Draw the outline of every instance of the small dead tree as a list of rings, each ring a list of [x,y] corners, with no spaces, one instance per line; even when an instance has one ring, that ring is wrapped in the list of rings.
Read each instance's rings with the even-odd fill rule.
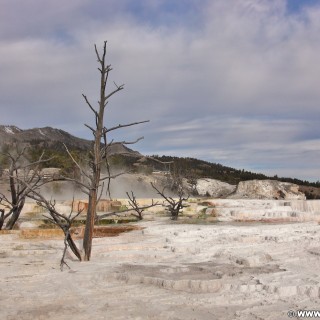
[[[74,199],[73,199],[69,215],[61,214],[56,208],[56,204],[55,200],[47,200],[39,191],[28,184],[24,182],[22,182],[26,187],[29,191],[28,197],[36,201],[37,204],[47,210],[50,216],[51,217],[45,216],[45,217],[54,224],[58,226],[64,233],[64,245],[65,245],[63,253],[60,264],[61,271],[63,268],[63,264],[69,267],[65,260],[65,256],[68,246],[80,262],[82,258],[81,252],[74,241],[71,234],[71,229],[75,220],[82,212],[79,207],[76,213],[73,213],[72,208],[73,210]]]
[[[166,208],[169,212],[172,220],[177,220],[179,215],[181,212],[183,208],[188,207],[188,205],[184,204],[189,198],[189,196],[185,197],[182,188],[178,193],[178,198],[176,198],[176,199],[165,194],[165,190],[166,188],[165,186],[161,192],[152,182],[151,185],[157,192],[167,203]]]
[[[119,212],[119,211],[108,212],[103,214],[97,215],[97,217],[96,221],[98,222],[102,220],[104,218],[112,216],[116,216],[120,217],[123,213],[129,212],[139,220],[143,220],[143,212],[148,209],[155,206],[160,205],[158,202],[154,202],[153,199],[151,205],[143,206],[139,206],[139,205],[133,192],[131,190],[131,197],[127,191],[126,193],[127,195],[129,200],[128,201],[130,208],[123,210]],[[131,212],[135,210],[135,213]]]
[[[55,206],[56,205],[55,201],[49,201],[45,200],[42,196],[38,194],[34,199],[37,199],[37,204],[47,209],[51,217],[46,217],[50,221],[59,227],[60,227],[64,234],[65,235],[64,242],[65,245],[61,262],[61,268],[63,267],[63,263],[67,265],[64,259],[68,245],[71,250],[80,261],[82,260],[81,253],[77,246],[72,238],[70,229],[73,225],[75,219],[80,215],[83,210],[78,209],[78,211],[74,214],[72,214],[73,202],[72,203],[70,212],[68,216],[65,215],[58,212]]]
[[[0,193],[0,203],[9,211],[1,213],[0,224],[0,230],[5,224],[5,229],[12,230],[20,215],[25,203],[25,201],[31,191],[39,187],[44,184],[49,182],[49,180],[44,180],[40,173],[40,165],[52,159],[44,159],[44,151],[36,162],[29,162],[29,161],[26,155],[27,151],[26,147],[19,150],[18,148],[15,152],[8,151],[0,153],[9,161],[9,167],[7,171],[3,176],[8,179],[9,184],[9,188],[8,192],[10,196]]]
[[[126,193],[129,200],[128,199],[129,206],[132,208],[128,210],[132,210],[136,212],[135,213],[131,213],[140,220],[144,219],[143,218],[143,213],[145,210],[158,205],[159,204],[158,202],[154,203],[153,198],[151,205],[141,207],[138,203],[134,194],[132,190],[131,192],[131,196],[127,191]]]
[[[190,188],[190,193],[194,196],[198,196],[199,194],[197,188],[198,180],[194,175],[190,175],[187,179],[187,183],[189,184]]]

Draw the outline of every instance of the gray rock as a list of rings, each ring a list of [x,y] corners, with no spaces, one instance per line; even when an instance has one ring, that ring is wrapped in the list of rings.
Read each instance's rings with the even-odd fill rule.
[[[214,179],[198,179],[196,189],[199,195],[204,196],[208,195],[211,197],[218,198],[225,197],[235,191],[236,187],[237,186],[233,185]]]
[[[296,200],[306,200],[305,195],[299,191],[299,186],[292,183],[282,182],[274,180],[252,180],[248,181],[241,181],[238,185],[234,194],[230,196],[230,198],[239,199],[245,198],[252,199],[273,199]]]

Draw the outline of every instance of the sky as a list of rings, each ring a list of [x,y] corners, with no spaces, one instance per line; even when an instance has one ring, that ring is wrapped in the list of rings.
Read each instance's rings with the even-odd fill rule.
[[[107,90],[112,91],[116,85],[124,84],[124,89],[110,99],[106,112],[106,127],[148,119],[150,123],[118,130],[109,138],[129,141],[144,136],[133,148],[144,154],[153,154],[192,157],[245,170],[312,181],[320,181],[320,105],[320,0],[62,0],[0,0],[0,124],[15,125],[23,129],[50,126],[64,130],[83,138],[92,139],[91,133],[83,124],[94,124],[93,115],[83,100],[82,94],[86,95],[93,105],[97,105],[99,90],[99,72],[94,50],[94,43],[100,48],[107,39],[107,61],[113,68]]]

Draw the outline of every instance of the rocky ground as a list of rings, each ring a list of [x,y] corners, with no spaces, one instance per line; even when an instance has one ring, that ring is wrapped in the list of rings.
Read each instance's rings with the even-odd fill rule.
[[[63,245],[61,239],[28,239],[19,231],[1,235],[0,250],[1,293],[0,298],[1,319],[56,319],[185,319],[240,319],[244,320],[263,319],[287,319],[288,310],[316,309],[319,304],[320,282],[319,269],[320,265],[319,226],[317,222],[299,223],[241,223],[229,222],[210,224],[189,224],[182,221],[172,222],[166,217],[155,215],[153,221],[145,221],[138,224],[142,229],[120,234],[116,237],[94,239],[92,262],[79,263],[70,257],[66,260],[72,269],[61,272],[59,266]]]

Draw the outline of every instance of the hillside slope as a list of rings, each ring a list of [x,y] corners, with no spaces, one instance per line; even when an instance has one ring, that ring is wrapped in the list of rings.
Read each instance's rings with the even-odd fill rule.
[[[165,162],[174,162],[171,169],[177,173],[189,178],[207,178],[216,179],[230,184],[237,185],[240,181],[255,180],[274,180],[292,183],[299,185],[302,185],[316,187],[320,187],[320,182],[314,182],[304,181],[296,178],[280,177],[276,176],[270,177],[261,173],[257,173],[249,171],[228,167],[221,164],[209,162],[189,157],[184,158],[180,157],[164,156],[160,156],[154,155],[153,158]],[[154,165],[157,169],[161,169],[161,164],[154,163]]]
[[[292,183],[300,186],[300,191],[306,194],[308,199],[320,199],[320,182],[309,182],[293,178],[279,177],[269,177],[263,174],[228,167],[224,165],[187,157],[187,158],[167,156],[156,156],[140,158],[143,157],[139,152],[132,150],[121,144],[117,144],[110,148],[110,154],[114,156],[110,160],[110,164],[118,170],[125,168],[130,169],[134,172],[147,173],[154,171],[166,171],[170,169],[173,173],[185,177],[190,181],[197,179],[206,178],[214,179],[234,185],[237,185],[240,181],[257,180],[275,180]],[[72,151],[76,159],[81,159],[85,158],[92,142],[87,140],[76,137],[63,130],[48,127],[23,130],[13,125],[0,125],[0,149],[4,146],[26,145],[30,147],[31,160],[37,160],[43,150],[47,151],[45,156],[50,157],[54,156],[53,160],[43,166],[63,168],[66,172],[73,172],[73,164],[70,158],[65,151],[63,144],[67,145],[70,151]],[[172,162],[171,167],[162,164],[161,162]]]
[[[0,125],[0,147],[7,145],[13,146],[16,145],[26,145],[38,148],[52,148],[56,150],[60,150],[64,148],[63,143],[69,148],[81,151],[87,151],[90,147],[91,141],[76,137],[63,130],[50,127],[36,128],[23,130],[13,125]],[[132,150],[121,144],[115,144],[110,149],[110,154],[126,153],[134,155],[141,155],[137,152]]]

